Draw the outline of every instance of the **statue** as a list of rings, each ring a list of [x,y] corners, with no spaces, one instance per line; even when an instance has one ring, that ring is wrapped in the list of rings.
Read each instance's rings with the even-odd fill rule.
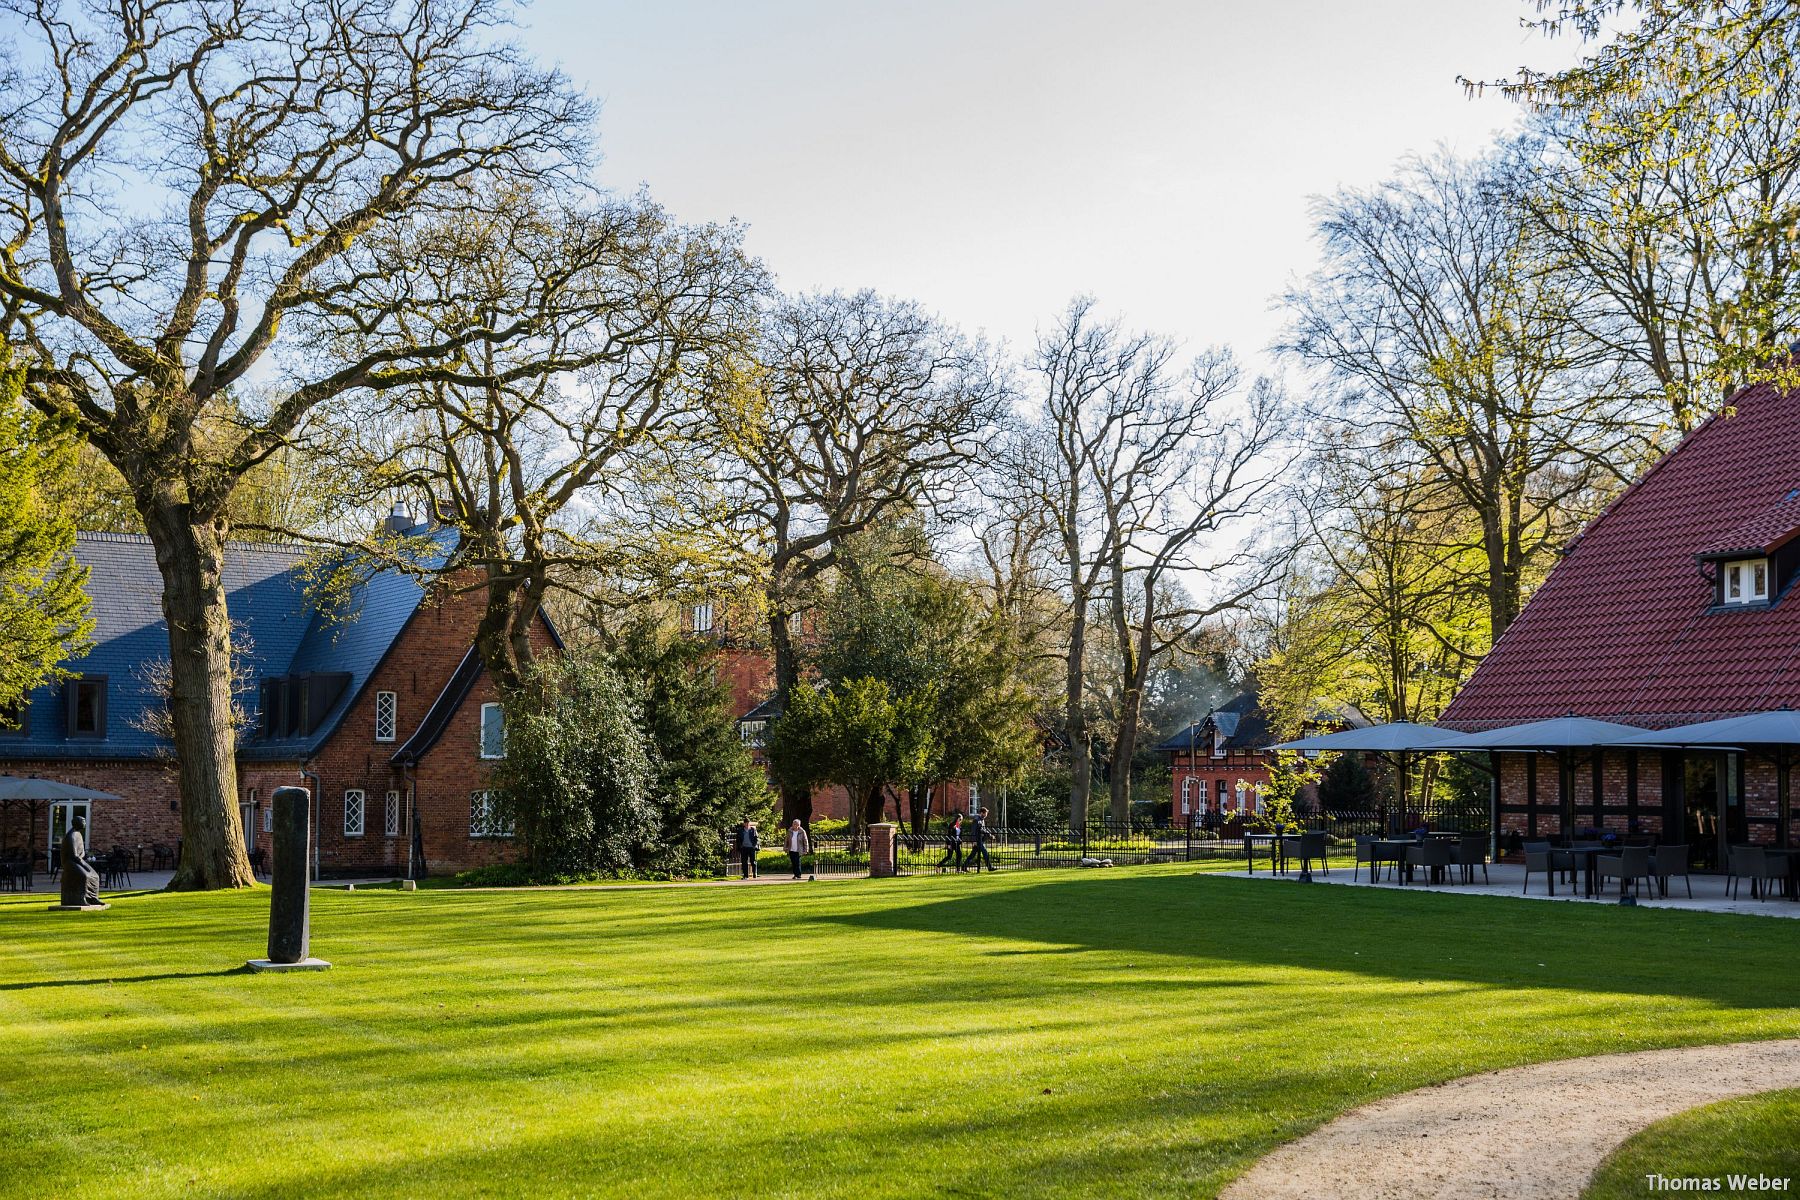
[[[64,908],[81,908],[102,906],[99,896],[100,878],[94,867],[86,861],[85,818],[76,817],[60,843],[61,903]]]

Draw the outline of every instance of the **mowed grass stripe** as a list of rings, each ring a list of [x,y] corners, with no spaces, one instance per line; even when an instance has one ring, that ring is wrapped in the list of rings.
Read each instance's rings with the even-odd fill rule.
[[[1427,894],[1293,887],[1174,867],[771,887],[520,892],[315,893],[315,949],[338,969],[305,978],[223,974],[262,950],[267,894],[128,897],[97,919],[53,916],[26,898],[0,900],[0,1014],[11,1050],[1,1125],[0,1169],[76,1170],[95,1196],[432,1194],[661,1195],[1211,1194],[1266,1149],[1374,1097],[1480,1069],[1617,1049],[1791,1035],[1800,1030],[1790,979],[1800,923]],[[191,974],[197,977],[53,987],[53,981]]]

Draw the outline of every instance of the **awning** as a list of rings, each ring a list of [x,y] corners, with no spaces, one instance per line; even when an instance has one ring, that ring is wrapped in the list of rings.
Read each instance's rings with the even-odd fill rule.
[[[1445,742],[1462,736],[1456,731],[1410,722],[1391,722],[1290,741],[1269,747],[1275,750],[1313,752],[1355,751],[1381,753],[1436,750]]]
[[[1561,751],[1619,744],[1621,740],[1650,732],[1641,727],[1574,716],[1563,717],[1501,727],[1481,732],[1459,735],[1435,745],[1433,749],[1447,751],[1488,750],[1539,751]]]
[[[120,796],[95,789],[40,778],[0,775],[0,801],[113,800],[121,800]]]
[[[1782,709],[1646,732],[1610,743],[1623,746],[1695,746],[1800,745],[1800,712]]]

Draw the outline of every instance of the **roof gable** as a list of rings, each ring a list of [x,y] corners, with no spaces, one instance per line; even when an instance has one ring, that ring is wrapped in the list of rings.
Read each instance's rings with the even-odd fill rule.
[[[1738,393],[1731,408],[1701,425],[1623,494],[1577,538],[1440,719],[1464,730],[1572,713],[1654,727],[1800,703],[1800,596],[1742,611],[1714,610],[1712,584],[1697,559],[1735,553],[1762,554],[1784,543],[1800,523],[1800,394],[1762,385]]]
[[[254,710],[256,680],[306,671],[350,673],[352,681],[324,721],[307,738],[244,741],[240,752],[252,758],[291,757],[309,752],[329,736],[421,602],[425,591],[416,575],[395,570],[376,571],[351,590],[340,621],[327,618],[309,595],[306,547],[233,542],[226,544],[223,574],[246,687],[238,702]],[[89,741],[65,737],[60,687],[44,686],[32,691],[24,736],[0,736],[0,758],[142,758],[168,754],[169,743],[152,730],[160,701],[155,664],[168,662],[167,629],[161,607],[162,583],[151,542],[139,534],[79,533],[74,558],[89,570],[88,588],[95,624],[94,647],[86,657],[67,665],[78,674],[107,678],[106,737]]]

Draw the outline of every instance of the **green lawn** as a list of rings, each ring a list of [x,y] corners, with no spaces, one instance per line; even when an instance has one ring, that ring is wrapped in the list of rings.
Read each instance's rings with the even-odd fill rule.
[[[47,913],[44,897],[0,897],[0,1178],[13,1192],[124,1197],[594,1195],[1210,1195],[1268,1148],[1372,1097],[1487,1068],[1603,1051],[1800,1034],[1800,922],[1247,881],[1183,866],[766,886],[522,892],[316,892],[314,950],[338,967],[317,976],[248,976],[235,969],[263,946],[268,894],[127,896],[98,917]]]
[[[1786,1191],[1790,1196],[1800,1184],[1800,1090],[1786,1090],[1701,1107],[1657,1123],[1626,1142],[1607,1160],[1584,1195],[1587,1200],[1634,1200],[1654,1194],[1646,1177],[1654,1173],[1670,1178],[1711,1178],[1723,1181],[1725,1194],[1752,1195],[1750,1190],[1731,1187],[1732,1174],[1790,1179]]]

